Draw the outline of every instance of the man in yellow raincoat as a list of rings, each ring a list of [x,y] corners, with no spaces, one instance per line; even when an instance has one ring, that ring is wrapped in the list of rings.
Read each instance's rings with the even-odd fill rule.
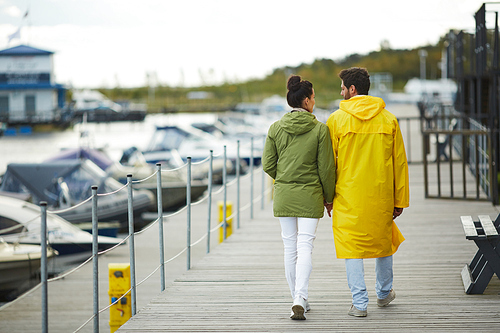
[[[331,114],[327,122],[330,131],[336,164],[336,187],[333,205],[333,232],[337,258],[345,259],[347,278],[353,300],[348,315],[363,317],[367,316],[368,296],[364,279],[363,258],[376,258],[376,288],[378,306],[387,306],[396,296],[392,286],[393,279],[392,256],[404,239],[393,220],[402,213],[403,209],[409,206],[409,186],[407,161],[403,140],[396,117],[385,109],[385,102],[380,98],[367,95],[370,85],[369,75],[366,69],[357,67],[342,70],[339,75],[342,81],[341,87],[344,100],[340,102],[339,109]]]

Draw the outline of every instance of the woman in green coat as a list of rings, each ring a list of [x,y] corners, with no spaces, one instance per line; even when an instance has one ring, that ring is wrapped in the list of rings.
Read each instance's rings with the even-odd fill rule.
[[[318,121],[312,113],[315,103],[313,86],[311,82],[302,79],[298,76],[291,76],[287,83],[287,102],[293,109],[270,126],[267,137],[262,158],[263,170],[274,179],[274,199],[273,208],[274,214],[280,221],[284,246],[285,275],[292,295],[293,301],[291,318],[305,320],[305,313],[309,310],[308,297],[308,285],[312,267],[312,252],[318,221],[324,214],[324,205],[332,206],[335,188],[335,163],[329,131],[326,125]]]

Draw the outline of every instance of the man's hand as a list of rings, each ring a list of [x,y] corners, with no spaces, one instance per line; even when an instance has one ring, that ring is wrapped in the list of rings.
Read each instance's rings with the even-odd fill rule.
[[[394,219],[401,215],[403,211],[403,208],[394,207],[393,215],[393,219]]]

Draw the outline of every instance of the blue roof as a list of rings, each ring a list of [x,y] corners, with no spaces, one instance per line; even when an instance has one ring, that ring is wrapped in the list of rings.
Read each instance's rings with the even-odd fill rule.
[[[30,46],[24,45],[19,45],[14,47],[2,50],[0,50],[0,56],[11,56],[16,55],[14,56],[25,55],[49,55],[54,53],[54,52],[38,49]]]

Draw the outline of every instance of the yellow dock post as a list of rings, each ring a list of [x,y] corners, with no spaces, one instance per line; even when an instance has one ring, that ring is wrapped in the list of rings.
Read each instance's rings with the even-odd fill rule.
[[[226,201],[226,217],[227,221],[226,232],[226,237],[229,237],[232,233],[232,226],[233,218],[227,219],[228,217],[232,215],[232,202],[230,201]],[[219,201],[217,202],[219,209],[219,223],[223,221],[224,217],[223,207],[224,203],[223,201]],[[222,225],[219,229],[219,243],[222,243],[224,239],[224,229]]]
[[[108,292],[110,299],[110,305],[127,292],[131,288],[130,269],[130,263],[115,264],[111,263],[108,264],[109,280],[109,288]],[[132,314],[131,305],[130,292],[110,308],[110,319],[109,323],[110,327],[110,332],[113,333],[121,327],[126,322],[130,319]]]

